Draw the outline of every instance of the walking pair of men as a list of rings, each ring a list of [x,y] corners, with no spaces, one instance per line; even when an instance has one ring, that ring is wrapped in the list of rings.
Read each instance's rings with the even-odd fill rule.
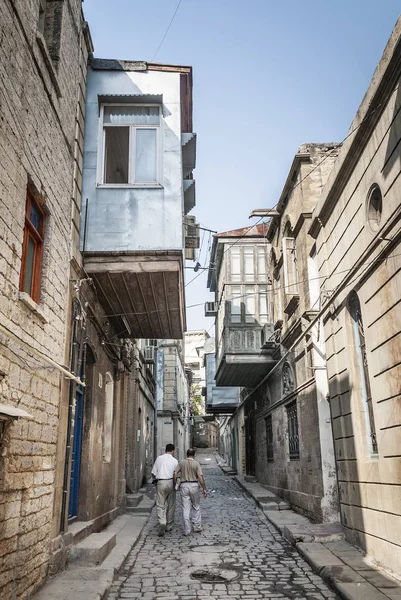
[[[173,444],[167,444],[165,453],[157,458],[152,469],[152,475],[157,481],[157,495],[156,502],[159,525],[159,536],[163,536],[166,531],[171,531],[173,526],[176,502],[176,490],[178,486],[181,492],[184,535],[188,536],[191,532],[191,520],[194,532],[202,531],[199,484],[203,490],[203,497],[207,498],[207,491],[200,464],[195,459],[195,450],[191,448],[187,450],[187,458],[179,463],[173,456],[175,448]]]

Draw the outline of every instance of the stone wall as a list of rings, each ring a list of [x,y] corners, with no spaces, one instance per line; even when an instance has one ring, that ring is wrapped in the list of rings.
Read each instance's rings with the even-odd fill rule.
[[[401,23],[399,19],[351,127],[355,133],[347,139],[317,207],[311,232],[316,239],[320,274],[331,276],[322,280],[322,294],[326,297],[325,328],[332,421],[339,483],[341,518],[349,540],[358,544],[376,560],[399,576],[401,572],[401,473],[400,346],[401,321],[399,308],[400,272],[400,165],[401,97],[400,93]],[[382,199],[381,203],[371,204],[372,186],[378,186]],[[359,316],[355,317],[355,294],[359,299]]]
[[[71,202],[74,161],[73,153],[77,103],[81,78],[80,67],[81,50],[84,40],[81,0],[65,0],[50,41],[48,28],[39,33],[39,1],[31,0],[23,3],[6,0],[0,4],[0,19],[2,34],[0,57],[2,87],[0,114],[0,323],[31,346],[65,365],[66,331],[69,309],[68,305],[69,265],[72,253],[70,240]],[[1,526],[0,557],[0,596],[5,599],[13,597],[28,598],[45,579],[49,558],[52,521],[56,450],[61,394],[66,391],[67,384],[57,371],[2,333],[0,339],[1,397],[2,402],[26,410],[33,417],[6,424],[1,446],[0,471],[0,520]],[[19,286],[27,188],[27,184],[46,213],[46,221],[40,301],[37,305],[28,295],[19,293]]]
[[[330,422],[329,405],[325,397],[328,390],[327,378],[317,379],[316,375],[324,366],[324,346],[318,325],[299,343],[295,342],[319,310],[320,302],[313,269],[313,240],[308,234],[313,209],[319,198],[323,186],[338,155],[338,147],[334,144],[304,144],[299,149],[289,173],[278,206],[279,215],[270,222],[268,233],[271,249],[269,260],[269,271],[273,282],[272,297],[274,321],[280,334],[281,351],[276,358],[280,360],[261,386],[247,401],[246,406],[255,406],[251,418],[255,419],[254,432],[255,474],[259,481],[275,493],[287,499],[293,507],[317,521],[330,521],[338,519],[337,488]],[[298,446],[297,456],[289,451],[293,441],[289,424],[288,410],[296,406]],[[269,452],[267,446],[267,426],[271,427],[272,437]],[[293,240],[288,251],[288,240]]]

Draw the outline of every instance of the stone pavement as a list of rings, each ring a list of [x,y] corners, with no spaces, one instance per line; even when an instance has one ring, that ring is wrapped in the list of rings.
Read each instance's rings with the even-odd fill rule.
[[[203,531],[184,538],[179,524],[162,538],[157,537],[157,525],[155,513],[145,527],[137,544],[132,550],[120,575],[109,590],[108,600],[126,599],[161,600],[190,600],[211,598],[222,599],[279,599],[320,600],[338,598],[292,546],[265,517],[263,513],[232,478],[223,474],[216,463],[214,456],[206,451],[199,451],[198,459],[203,465],[209,497],[202,502]],[[180,511],[180,498],[178,493],[177,518]]]
[[[241,476],[234,476],[238,483],[263,511],[267,518],[285,538],[295,547],[317,574],[346,600],[401,600],[401,583],[376,565],[371,559],[360,550],[344,540],[344,533],[339,523],[314,524],[305,517],[288,508],[282,500],[267,490],[263,486],[249,478]],[[222,466],[221,459],[217,456],[218,463]]]

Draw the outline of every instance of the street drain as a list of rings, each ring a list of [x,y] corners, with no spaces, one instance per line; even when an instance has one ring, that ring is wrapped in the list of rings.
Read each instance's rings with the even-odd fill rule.
[[[234,570],[224,569],[221,570],[217,569],[212,570],[201,570],[195,571],[191,573],[191,578],[205,583],[228,583],[232,581],[238,577],[238,573]]]

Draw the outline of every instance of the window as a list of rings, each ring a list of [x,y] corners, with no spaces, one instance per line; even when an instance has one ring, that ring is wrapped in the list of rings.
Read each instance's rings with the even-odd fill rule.
[[[367,212],[368,222],[370,227],[372,231],[378,231],[380,223],[382,214],[382,194],[380,189],[378,185],[374,184],[371,188],[368,195],[367,206]]]
[[[230,319],[231,323],[253,323],[264,324],[270,322],[268,290],[268,285],[236,285],[228,287],[228,298],[231,304],[231,308]]]
[[[43,211],[28,188],[26,204],[24,235],[22,254],[22,261],[20,277],[20,291],[24,292],[30,295],[35,302],[39,304],[40,296],[40,287],[42,266],[45,216]]]
[[[266,436],[267,456],[267,460],[270,462],[274,460],[273,447],[273,437],[272,418],[273,417],[269,416],[265,419],[266,425]]]
[[[298,286],[298,276],[297,267],[296,250],[295,239],[291,237],[286,237],[282,239],[283,247],[283,256],[284,278],[284,287],[286,295],[296,295],[299,293]]]
[[[355,292],[351,292],[349,299],[349,308],[353,321],[354,330],[355,348],[357,352],[357,361],[359,365],[362,388],[362,394],[365,407],[366,423],[369,439],[370,451],[374,454],[378,454],[378,447],[376,433],[375,422],[369,373],[364,329],[360,304],[358,296]]]
[[[39,6],[38,31],[43,37],[47,51],[54,65],[57,70],[60,58],[60,51],[62,26],[63,8],[64,0],[39,0]]]
[[[289,451],[290,459],[298,459],[300,455],[299,448],[298,418],[297,412],[297,408],[296,401],[286,406],[287,413],[288,425],[288,431]]]
[[[161,134],[160,129],[160,106],[152,105],[104,105],[102,109],[103,131],[103,162],[101,184],[153,186],[160,184],[161,178],[160,157]]]
[[[267,281],[266,265],[267,263],[267,247],[251,245],[247,246],[240,246],[236,245],[230,248],[230,262],[228,265],[228,275],[227,279],[233,283],[243,282]]]

